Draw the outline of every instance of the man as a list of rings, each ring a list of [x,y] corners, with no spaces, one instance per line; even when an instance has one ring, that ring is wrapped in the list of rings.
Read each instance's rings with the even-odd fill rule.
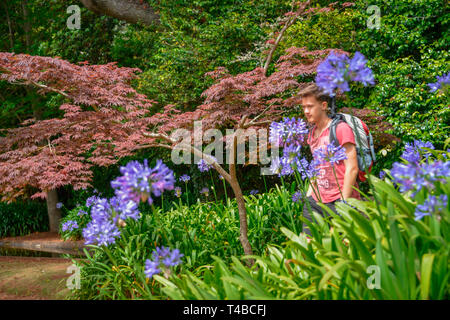
[[[329,162],[319,165],[319,173],[317,178],[313,185],[310,185],[307,194],[307,202],[304,206],[303,213],[304,218],[312,222],[311,213],[311,209],[324,216],[323,209],[316,204],[320,201],[336,213],[335,204],[338,201],[345,200],[351,197],[360,199],[359,193],[351,187],[358,187],[356,181],[359,170],[358,166],[355,139],[353,132],[349,125],[341,121],[336,128],[336,135],[340,145],[344,148],[347,156],[346,160],[340,161],[334,166],[336,177],[333,172],[333,167]],[[329,137],[330,133],[329,128],[332,120],[328,114],[331,98],[326,94],[315,84],[311,84],[299,92],[304,113],[307,120],[313,127],[310,132],[307,141],[313,154],[315,150],[326,147],[329,142]],[[311,236],[309,228],[305,224],[303,232]]]

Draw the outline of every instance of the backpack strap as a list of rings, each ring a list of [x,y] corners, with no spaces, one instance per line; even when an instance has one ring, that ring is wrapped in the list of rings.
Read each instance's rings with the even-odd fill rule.
[[[336,114],[335,114],[330,125],[330,132],[329,139],[329,143],[334,143],[335,146],[339,146],[339,142],[337,138],[336,132],[337,126],[340,122],[344,121],[345,122],[344,116],[342,114],[338,113]]]

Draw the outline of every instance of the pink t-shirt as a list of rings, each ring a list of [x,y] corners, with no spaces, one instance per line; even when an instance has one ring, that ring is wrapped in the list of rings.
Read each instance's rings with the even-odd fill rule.
[[[319,166],[319,174],[317,179],[317,183],[321,199],[323,203],[329,203],[341,198],[339,188],[336,182],[336,179],[333,173],[332,165],[328,162]],[[318,138],[314,139],[314,133],[316,128],[315,125],[307,141],[313,154],[315,150],[326,147],[329,142],[329,133],[330,135],[329,127],[324,130]],[[349,142],[355,144],[355,140],[353,132],[349,125],[341,121],[336,128],[336,136],[341,146]],[[336,164],[334,166],[336,174],[341,190],[343,190],[345,171],[345,165],[343,159]],[[351,197],[360,199],[360,194],[354,189]],[[315,201],[319,201],[316,196],[315,192],[313,190],[312,195]],[[314,182],[313,186],[315,191],[318,192]],[[355,187],[358,188],[358,185],[355,181]]]

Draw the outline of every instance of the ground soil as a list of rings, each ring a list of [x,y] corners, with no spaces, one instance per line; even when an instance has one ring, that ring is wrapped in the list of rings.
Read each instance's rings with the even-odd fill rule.
[[[67,269],[72,263],[71,259],[60,258],[40,257],[0,256],[0,300],[54,300],[65,299],[70,295],[70,291],[66,285],[66,281],[71,274],[67,273]],[[34,233],[26,236],[4,238],[0,240],[29,241],[63,241],[57,233],[45,232],[40,233]]]

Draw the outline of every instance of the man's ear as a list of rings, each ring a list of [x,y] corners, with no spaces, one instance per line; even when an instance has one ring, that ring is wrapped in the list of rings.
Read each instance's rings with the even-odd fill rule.
[[[322,103],[322,110],[327,111],[328,109],[328,102],[324,101]]]

